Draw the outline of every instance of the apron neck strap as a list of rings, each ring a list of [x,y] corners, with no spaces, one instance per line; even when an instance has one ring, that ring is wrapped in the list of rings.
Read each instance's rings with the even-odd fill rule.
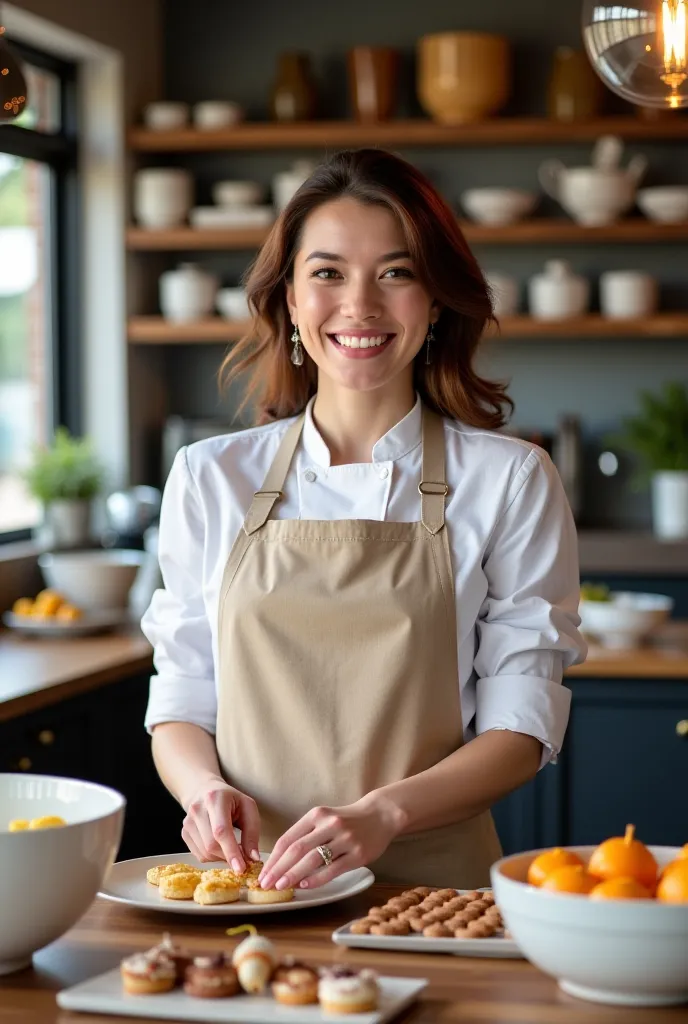
[[[445,478],[445,449],[443,421],[441,417],[426,406],[422,404],[422,478],[418,488],[421,495],[421,521],[426,530],[434,536],[444,527],[446,498],[449,489]]]
[[[443,423],[441,417],[422,404],[422,478],[418,488],[421,498],[421,521],[426,530],[433,535],[441,531],[445,521],[445,504],[448,488],[445,477],[445,457]],[[285,481],[304,426],[305,416],[303,412],[288,429],[266,476],[261,489],[255,493],[244,522],[244,530],[249,536],[262,527],[269,518],[276,503],[282,498]]]

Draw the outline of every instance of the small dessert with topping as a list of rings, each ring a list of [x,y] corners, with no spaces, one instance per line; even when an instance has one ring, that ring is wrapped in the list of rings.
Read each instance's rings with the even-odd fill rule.
[[[291,1006],[312,1004],[318,1002],[318,974],[313,968],[290,957],[284,960],[276,969],[272,978],[271,989],[273,996],[277,1002]]]
[[[240,983],[243,989],[250,993],[260,993],[264,991],[273,973],[277,961],[275,948],[270,940],[257,934],[252,934],[244,940],[234,949],[232,956],[232,964],[236,969]]]
[[[237,994],[241,990],[236,970],[223,952],[193,957],[192,963],[186,968],[184,983],[184,991],[191,996],[201,998],[226,998]]]
[[[142,953],[137,953],[124,959],[121,963],[121,975],[124,989],[127,993],[137,995],[158,994],[172,990],[176,984],[177,974],[174,962],[162,950],[155,949]]]
[[[198,870],[190,865],[182,863],[173,863],[175,864],[159,865],[148,869],[146,876],[148,882],[153,885],[159,886],[161,877],[176,873]]]
[[[150,951],[162,953],[170,959],[175,966],[176,974],[176,984],[182,984],[184,979],[186,969],[191,963],[193,958],[191,952],[174,942],[169,932],[165,932],[160,943]]]
[[[376,973],[369,969],[358,970],[344,966],[321,969],[318,990],[319,1003],[325,1013],[342,1014],[372,1012],[378,1007],[379,991]]]
[[[196,886],[193,893],[193,900],[200,905],[212,905],[232,903],[238,901],[241,895],[241,888],[236,879],[212,874],[208,870],[201,875],[201,880]]]
[[[192,900],[196,889],[202,878],[202,871],[192,868],[187,871],[164,875],[160,878],[159,887],[160,894],[164,899],[181,900]]]
[[[285,888],[280,890],[274,889],[263,889],[257,876],[251,877],[245,882],[246,890],[246,901],[253,904],[268,904],[288,902],[293,901],[295,891],[293,887]]]

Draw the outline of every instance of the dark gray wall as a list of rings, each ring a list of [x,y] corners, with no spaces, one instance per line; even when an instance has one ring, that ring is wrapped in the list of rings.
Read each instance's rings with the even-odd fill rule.
[[[414,91],[414,45],[421,34],[448,29],[484,29],[507,34],[515,49],[515,88],[507,113],[542,114],[552,50],[558,44],[580,45],[580,0],[493,0],[488,4],[449,3],[445,0],[352,0],[341,6],[303,0],[260,0],[252,5],[221,0],[166,0],[166,96],[191,101],[212,98],[233,98],[244,104],[251,119],[267,119],[269,90],[278,52],[295,48],[310,53],[319,86],[321,117],[342,117],[348,114],[344,53],[357,42],[398,46],[404,57],[399,114],[415,116],[421,113]],[[516,407],[514,426],[552,430],[561,412],[577,412],[583,421],[588,459],[586,474],[586,523],[601,525],[648,525],[649,498],[627,491],[624,475],[609,482],[595,470],[595,457],[603,434],[634,408],[639,387],[655,388],[668,379],[688,380],[688,340],[551,340],[492,342],[483,352],[482,368],[491,375],[509,378]],[[476,250],[483,268],[510,271],[523,283],[550,257],[569,258],[575,269],[596,280],[605,268],[644,268],[661,277],[665,307],[688,309],[686,245],[601,246],[590,247],[486,247]],[[590,145],[436,149],[407,150],[402,153],[427,173],[455,205],[463,188],[478,184],[498,184],[537,188],[536,172],[539,161],[556,154],[569,164],[588,162]],[[172,411],[203,417],[228,411],[232,403],[218,403],[214,376],[220,353],[210,346],[175,350],[166,360]],[[271,176],[303,153],[283,152],[206,154],[185,158],[196,174],[198,202],[208,202],[211,183],[223,177],[251,177],[269,185]],[[648,183],[688,182],[688,144],[666,143],[628,147],[629,154],[641,150],[650,156]],[[238,282],[249,254],[205,254],[201,262],[219,271],[225,284]],[[630,109],[610,94],[607,99],[609,111]],[[557,213],[555,205],[543,200],[540,212]]]

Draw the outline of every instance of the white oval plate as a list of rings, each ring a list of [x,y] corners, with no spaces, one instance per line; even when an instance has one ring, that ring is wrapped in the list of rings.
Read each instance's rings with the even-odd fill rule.
[[[45,638],[80,637],[91,635],[123,625],[128,619],[128,614],[125,608],[107,611],[83,613],[82,618],[69,622],[60,622],[51,618],[34,618],[27,616],[18,616],[11,612],[4,613],[2,617],[4,624],[16,632]]]
[[[214,915],[252,915],[304,909],[336,902],[365,891],[374,883],[374,875],[368,868],[362,867],[345,873],[332,881],[314,890],[296,890],[294,899],[287,903],[265,904],[251,904],[243,899],[234,903],[206,906],[198,904],[191,900],[169,900],[161,896],[157,887],[147,882],[146,875],[148,869],[156,865],[176,863],[186,863],[204,869],[216,867],[227,868],[225,862],[201,863],[186,852],[121,861],[114,864],[99,895],[108,900],[136,907],[140,909],[187,914]],[[260,856],[265,862],[270,854],[264,853]]]

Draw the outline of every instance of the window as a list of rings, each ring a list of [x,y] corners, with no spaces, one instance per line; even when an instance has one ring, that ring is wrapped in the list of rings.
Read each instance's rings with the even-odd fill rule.
[[[78,289],[76,83],[74,66],[7,40],[15,55],[24,63],[29,103],[17,121],[0,125],[0,542],[28,537],[30,528],[39,522],[40,509],[24,487],[20,472],[30,458],[33,444],[49,441],[56,425],[64,424],[74,432],[79,432],[79,338],[77,301]]]

